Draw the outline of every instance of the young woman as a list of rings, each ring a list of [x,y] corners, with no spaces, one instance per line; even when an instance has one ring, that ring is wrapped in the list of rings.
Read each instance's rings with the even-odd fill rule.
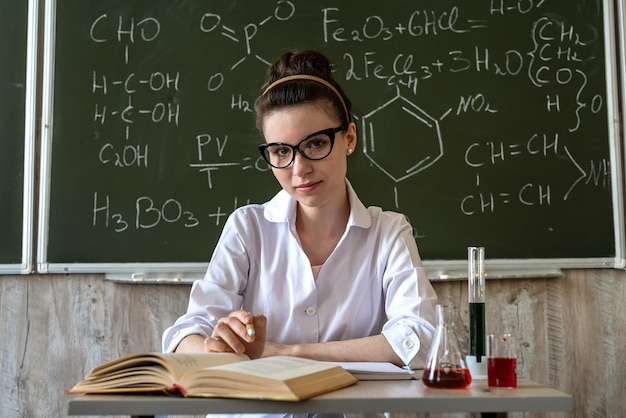
[[[252,358],[275,355],[290,355],[328,361],[387,361],[416,368],[423,367],[435,329],[435,306],[437,298],[423,268],[411,227],[403,215],[363,205],[346,178],[347,160],[357,145],[356,125],[350,119],[350,102],[332,76],[330,63],[324,55],[313,50],[295,53],[286,53],[270,68],[267,88],[256,102],[257,125],[266,142],[258,148],[283,189],[268,202],[240,207],[229,217],[213,255],[204,279],[193,283],[187,312],[165,331],[162,344],[165,351],[243,352]]]

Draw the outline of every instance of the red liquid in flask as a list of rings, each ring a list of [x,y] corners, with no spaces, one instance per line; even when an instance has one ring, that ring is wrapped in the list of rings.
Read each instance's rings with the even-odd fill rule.
[[[453,388],[466,388],[471,382],[471,375],[469,369],[455,368],[442,368],[438,367],[434,369],[425,368],[423,373],[422,380],[425,385],[429,387],[436,388],[452,389]]]

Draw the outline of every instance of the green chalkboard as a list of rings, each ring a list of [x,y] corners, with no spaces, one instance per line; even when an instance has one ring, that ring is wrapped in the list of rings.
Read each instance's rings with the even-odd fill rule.
[[[255,149],[263,141],[255,129],[252,105],[259,92],[268,65],[286,49],[318,48],[328,54],[335,64],[335,74],[354,103],[353,116],[359,128],[360,149],[349,160],[349,178],[364,202],[405,213],[411,220],[422,256],[427,262],[465,260],[467,245],[485,245],[489,259],[608,266],[621,261],[616,221],[621,215],[619,163],[614,127],[616,92],[611,2],[559,0],[547,2],[487,1],[286,1],[58,0],[52,9],[47,90],[50,99],[43,150],[50,181],[42,199],[49,217],[38,262],[41,271],[137,271],[137,265],[205,266],[228,214],[239,205],[268,200],[280,187]]]
[[[21,272],[28,269],[29,260],[25,248],[31,243],[25,240],[24,233],[25,223],[24,218],[25,170],[29,169],[25,165],[27,76],[28,10],[29,2],[21,0],[7,0],[0,3],[0,273],[8,273]],[[32,219],[27,221],[32,223]]]

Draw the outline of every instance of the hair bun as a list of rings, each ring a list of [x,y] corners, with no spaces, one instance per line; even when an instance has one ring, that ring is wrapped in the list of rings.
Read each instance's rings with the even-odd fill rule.
[[[263,120],[266,115],[274,110],[318,101],[329,103],[342,126],[348,126],[350,122],[350,115],[351,103],[333,76],[332,67],[329,59],[321,53],[313,50],[306,50],[297,52],[285,52],[280,57],[268,70],[268,77],[262,93],[257,99],[254,106],[256,115],[257,128],[262,131]]]
[[[277,79],[296,74],[307,74],[316,76],[328,80],[332,80],[332,67],[330,62],[326,56],[314,50],[305,50],[296,52],[286,52],[281,56],[274,66],[270,67],[269,80],[271,83]]]

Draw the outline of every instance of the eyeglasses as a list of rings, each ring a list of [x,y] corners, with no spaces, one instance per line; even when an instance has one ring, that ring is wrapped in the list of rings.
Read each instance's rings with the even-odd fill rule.
[[[339,127],[326,129],[310,134],[296,145],[292,145],[284,143],[278,143],[261,144],[258,148],[266,162],[275,168],[286,168],[291,165],[295,158],[295,154],[296,150],[300,152],[302,156],[310,160],[320,160],[326,158],[331,152],[334,146],[335,134],[345,129],[343,125]]]

